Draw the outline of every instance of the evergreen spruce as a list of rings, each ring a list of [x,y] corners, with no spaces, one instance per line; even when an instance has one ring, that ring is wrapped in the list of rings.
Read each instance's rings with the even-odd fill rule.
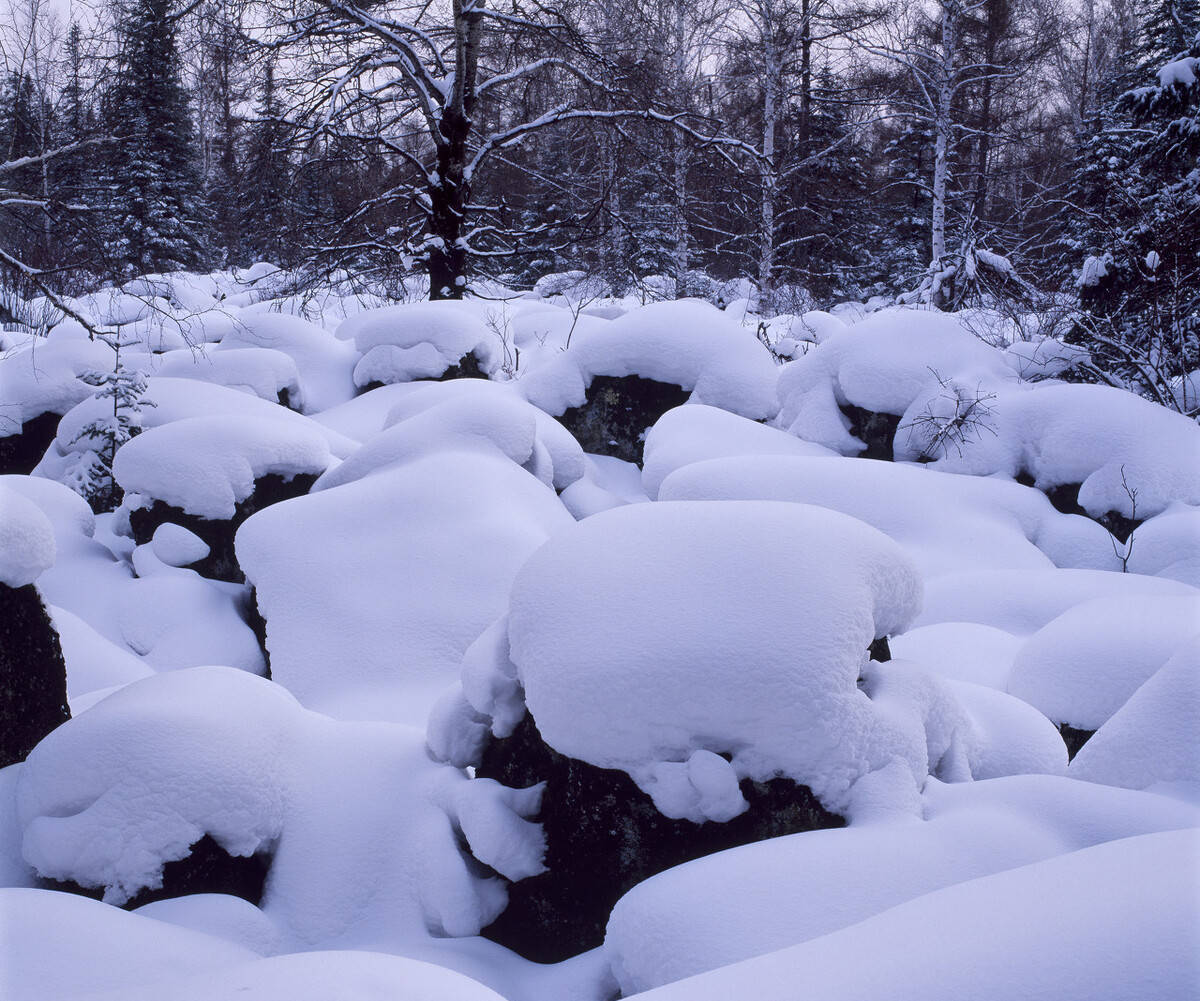
[[[289,259],[289,192],[291,181],[291,170],[287,151],[288,129],[283,120],[275,86],[274,65],[269,61],[265,68],[261,96],[257,109],[256,119],[248,133],[246,164],[242,193],[242,216],[240,224],[250,255],[283,264]]]
[[[1126,55],[1101,92],[1100,104],[1088,121],[1089,134],[1078,156],[1062,246],[1075,263],[1081,320],[1070,338],[1092,350],[1092,377],[1144,393],[1161,403],[1192,411],[1198,401],[1181,399],[1182,376],[1200,366],[1197,339],[1200,333],[1200,69],[1196,10],[1169,0],[1157,0],[1138,9],[1138,30]],[[1187,38],[1191,37],[1179,51],[1164,47]]]
[[[109,188],[112,262],[123,275],[202,268],[209,257],[208,214],[201,195],[190,110],[181,77],[181,63],[176,41],[178,13],[173,0],[121,0],[118,10],[119,43],[116,78],[107,97],[107,127],[117,140],[106,179]]]

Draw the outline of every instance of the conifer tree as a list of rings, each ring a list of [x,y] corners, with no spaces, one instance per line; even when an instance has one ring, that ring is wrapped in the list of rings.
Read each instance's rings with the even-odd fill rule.
[[[254,122],[248,130],[246,164],[243,183],[241,229],[245,236],[245,243],[252,256],[268,259],[274,263],[284,263],[289,257],[289,215],[288,194],[291,177],[291,169],[287,150],[288,128],[284,122],[275,84],[274,62],[268,61],[265,66],[261,93]]]
[[[178,16],[175,0],[120,0],[118,11],[118,56],[115,80],[107,96],[107,126],[116,139],[106,179],[110,191],[109,220],[115,268],[125,275],[201,267],[209,257],[208,234],[209,222],[197,170],[191,114],[181,77],[180,58],[176,40]]]
[[[1181,377],[1200,366],[1197,339],[1200,335],[1200,47],[1196,9],[1170,0],[1156,0],[1138,9],[1138,32],[1124,65],[1135,69],[1115,72],[1095,116],[1093,133],[1078,160],[1071,207],[1079,217],[1067,226],[1066,247],[1080,253],[1078,278],[1080,322],[1072,338],[1090,348],[1094,359],[1091,376],[1139,391],[1167,405],[1194,411],[1197,401],[1180,400]],[[1140,83],[1120,94],[1115,83]],[[1183,43],[1180,50],[1164,48],[1172,43]]]

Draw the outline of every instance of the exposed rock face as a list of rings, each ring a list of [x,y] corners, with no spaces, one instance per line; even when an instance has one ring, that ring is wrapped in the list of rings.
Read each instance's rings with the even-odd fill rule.
[[[687,402],[691,394],[676,385],[635,376],[618,377],[596,376],[587,392],[587,402],[582,406],[568,409],[558,419],[575,437],[586,452],[613,456],[629,462],[642,464],[645,432],[666,412]]]
[[[18,433],[0,437],[0,475],[13,474],[28,475],[40,461],[54,439],[61,418],[59,414],[47,412],[25,422]]]
[[[1075,728],[1066,723],[1062,723],[1057,726],[1068,749],[1068,759],[1072,760],[1082,747],[1093,735],[1095,731]]]
[[[488,375],[483,370],[479,359],[473,352],[469,352],[460,358],[457,363],[448,367],[439,377],[427,379],[415,379],[414,382],[443,382],[461,378],[488,379]],[[358,390],[358,395],[362,395],[374,389],[382,387],[385,383],[378,381],[372,381]]]
[[[447,381],[460,378],[488,379],[487,374],[483,371],[479,360],[474,353],[469,353],[461,357],[458,363],[449,367],[437,379],[429,381]]]
[[[70,718],[66,689],[66,669],[58,635],[33,583],[16,589],[0,583],[0,768],[22,761],[43,737]]]
[[[848,404],[840,408],[850,422],[849,433],[858,438],[866,444],[866,450],[858,457],[890,461],[894,460],[894,446],[895,438],[901,417],[870,411]]]
[[[164,523],[173,523],[191,531],[209,545],[209,555],[190,566],[204,577],[238,583],[244,582],[244,576],[236,558],[234,540],[237,530],[244,521],[257,511],[276,503],[308,493],[317,476],[313,474],[299,474],[287,480],[277,474],[269,474],[256,480],[254,490],[249,497],[237,504],[234,516],[228,520],[211,520],[187,513],[180,508],[157,500],[149,507],[136,509],[130,512],[130,526],[137,544],[150,543],[156,529]]]
[[[164,865],[161,888],[144,889],[121,906],[130,911],[153,902],[192,894],[213,893],[237,896],[256,905],[260,904],[271,859],[266,854],[241,857],[230,855],[207,833],[190,847],[190,854],[184,858]],[[103,897],[103,888],[85,888],[74,882],[45,879],[39,881],[44,888],[73,893],[95,899]]]
[[[543,824],[547,842],[546,873],[510,885],[508,907],[483,934],[534,961],[554,963],[601,944],[611,907],[633,885],[672,866],[737,845],[801,831],[845,826],[844,818],[824,810],[808,789],[784,778],[763,783],[741,782],[741,790],[751,807],[730,822],[697,824],[665,817],[623,771],[602,769],[558,754],[543,741],[528,713],[510,737],[490,743],[475,774],[518,788],[546,782],[540,814],[533,819]]]
[[[1055,509],[1065,514],[1075,514],[1090,518],[1097,522],[1122,543],[1126,542],[1143,520],[1129,518],[1115,511],[1108,511],[1098,517],[1090,514],[1079,504],[1078,499],[1081,483],[1058,485],[1043,491]],[[1022,471],[1016,478],[1017,482],[1034,488],[1035,480],[1028,472]]]

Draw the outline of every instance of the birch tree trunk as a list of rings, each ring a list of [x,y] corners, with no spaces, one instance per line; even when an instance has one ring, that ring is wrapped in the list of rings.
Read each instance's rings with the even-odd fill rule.
[[[952,138],[952,102],[954,93],[958,22],[960,7],[957,0],[944,0],[942,7],[941,40],[941,59],[934,121],[935,135],[935,156],[932,189],[931,248],[931,272],[940,270],[946,254],[946,195],[949,157]]]
[[[774,296],[775,234],[775,216],[778,180],[775,160],[776,152],[775,145],[782,86],[782,60],[773,37],[774,25],[764,17],[763,34],[763,54],[765,76],[760,177],[761,181],[760,234],[758,269],[759,311],[765,315],[771,315]]]

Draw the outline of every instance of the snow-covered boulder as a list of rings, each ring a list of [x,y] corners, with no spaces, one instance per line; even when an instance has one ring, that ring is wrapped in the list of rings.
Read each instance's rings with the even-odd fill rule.
[[[827,338],[802,357],[786,366],[779,377],[778,392],[781,405],[776,424],[794,435],[844,453],[888,460],[905,437],[901,418],[913,408],[921,409],[945,396],[951,383],[985,392],[1016,379],[1002,353],[981,342],[956,316],[936,311],[896,308],[878,312]]]
[[[224,350],[188,350],[167,352],[155,363],[154,372],[159,376],[195,379],[215,383],[250,393],[262,399],[298,409],[302,401],[298,368],[291,357],[281,351],[255,347]]]
[[[42,1001],[112,993],[111,997],[130,998],[134,988],[143,988],[148,996],[179,979],[255,960],[253,951],[209,935],[178,928],[73,894],[30,888],[0,888],[0,927],[4,927],[4,994],[6,1001]]]
[[[1200,749],[1195,738],[1200,729],[1200,635],[1188,641],[1107,720],[1076,755],[1068,772],[1075,778],[1130,788],[1149,788],[1161,783],[1188,783],[1195,787],[1200,786]]]
[[[1103,791],[1062,778],[1030,777],[951,785],[931,783],[924,797],[923,821],[896,825],[867,824],[843,830],[811,832],[738,847],[670,869],[636,886],[618,902],[608,923],[604,949],[625,996],[827,935],[933,891],[1112,840],[1194,826],[1197,809],[1160,797]]]
[[[241,615],[242,587],[207,580],[190,571],[174,571],[158,565],[170,574],[143,580],[135,578],[127,561],[119,559],[97,536],[96,519],[84,500],[64,485],[38,477],[0,477],[0,482],[35,503],[53,523],[57,561],[37,578],[37,587],[50,607],[74,614],[103,639],[131,656],[142,657],[151,667],[163,670],[218,662],[258,673],[266,668],[257,641]],[[70,680],[73,653],[83,652],[82,677],[95,676],[89,662],[103,657],[104,644],[95,645],[86,632],[79,636],[80,643],[63,646],[68,659],[68,687],[76,695],[86,694]],[[127,663],[112,683],[136,676]],[[135,552],[133,562],[145,564]]]
[[[420,730],[390,725],[340,723],[304,710],[282,686],[227,668],[207,667],[156,675],[122,688],[41,741],[19,772],[15,799],[24,857],[42,876],[103,888],[109,903],[217,891],[246,893],[278,931],[280,948],[289,952],[337,942],[337,947],[403,951],[438,938],[475,935],[503,906],[503,890],[496,878],[484,876],[463,855],[459,840],[512,876],[537,870],[537,852],[522,856],[511,848],[523,811],[537,804],[536,794],[515,795],[493,783],[471,783],[461,773],[429,761]],[[257,883],[229,886],[229,877],[248,862],[258,865]],[[517,843],[536,846],[535,831]]]
[[[361,388],[420,379],[437,379],[467,376],[485,377],[499,367],[501,356],[499,339],[474,312],[471,307],[459,302],[441,301],[398,305],[365,311],[344,321],[335,331],[339,340],[352,341],[362,356],[355,367],[353,375],[355,385]]]
[[[283,1001],[303,997],[335,997],[340,1001],[502,1001],[504,997],[476,980],[436,963],[362,950],[339,949],[297,953],[225,965],[199,973],[176,971],[168,978],[149,983],[131,982],[110,993],[88,995],[88,1001],[157,1001],[167,995],[174,1001],[209,1001],[253,998],[257,1001]]]
[[[1200,631],[1200,596],[1174,598],[1099,598],[1070,608],[1029,638],[1015,657],[1008,685],[1009,692],[1026,701],[1057,723],[1076,734],[1073,752],[1123,706],[1132,695]]]
[[[708,459],[744,455],[796,456],[835,456],[839,454],[821,446],[806,442],[779,430],[717,408],[695,403],[667,411],[646,434],[642,478],[647,495],[657,499],[661,485],[669,474],[684,466]]]
[[[508,386],[481,380],[458,380],[420,385],[401,395],[389,409],[380,430],[353,455],[319,479],[316,489],[326,489],[439,450],[484,451],[505,456],[560,491],[584,475],[584,456],[578,443],[558,422],[525,401]]]
[[[324,437],[333,456],[344,457],[357,447],[357,443],[332,429],[268,400],[220,384],[189,378],[150,375],[147,379],[141,412],[133,416],[136,427],[152,429],[190,418],[219,416],[238,419],[248,426],[269,422],[282,422],[304,436],[317,429]],[[34,470],[35,475],[68,484],[75,482],[81,462],[99,443],[83,430],[90,424],[111,417],[112,401],[90,397],[72,408],[58,424],[54,441]]]
[[[932,458],[936,468],[982,476],[1028,477],[1037,488],[1049,493],[1063,510],[1080,510],[1097,519],[1112,512],[1125,521],[1122,538],[1141,521],[1163,512],[1172,502],[1200,505],[1200,426],[1182,415],[1123,390],[1093,385],[1043,384],[1000,388],[988,402],[981,432],[932,446],[922,434],[897,437],[896,459]],[[920,409],[926,405],[920,400],[903,417],[902,426],[920,425]],[[953,417],[935,409],[935,428]]]
[[[70,717],[66,695],[66,668],[57,633],[33,582],[56,562],[56,543],[53,525],[37,505],[0,481],[0,769],[23,759],[40,739]]]
[[[1197,838],[1195,830],[1178,830],[1111,841],[924,894],[831,934],[660,987],[641,996],[641,1001],[719,1001],[750,996],[762,1001],[790,1001],[801,996],[833,1001],[885,997],[897,1001],[950,1001],[966,997],[981,1001],[1009,1001],[1013,998],[1104,998],[1110,1001],[1142,1001],[1149,997],[1173,1001],[1191,998],[1200,975],[1194,937],[1196,908],[1193,877]],[[937,960],[930,956],[930,929],[937,929]]]
[[[237,553],[264,616],[273,677],[290,689],[305,705],[338,717],[423,722],[433,699],[454,679],[464,650],[503,609],[514,573],[549,534],[572,521],[551,490],[500,449],[484,434],[442,436],[443,449],[410,433],[419,415],[384,432],[349,469],[363,473],[305,496],[262,510],[243,525],[237,536]],[[519,408],[509,432],[522,432],[527,462],[536,446],[536,423]],[[425,431],[440,435],[440,428],[426,422]]]
[[[862,522],[819,508],[766,502],[659,503],[606,510],[555,536],[522,569],[513,585],[508,616],[479,638],[464,658],[462,692],[447,694],[431,719],[429,737],[434,754],[515,787],[546,781],[547,876],[515,884],[496,934],[516,948],[543,956],[568,954],[594,941],[607,907],[623,887],[690,856],[756,838],[839,823],[862,795],[878,808],[907,809],[929,770],[968,778],[969,722],[943,688],[918,672],[905,676],[866,663],[875,640],[903,630],[919,609],[921,584],[911,563],[894,543]],[[589,887],[587,911],[570,903],[580,883]]]
[[[104,344],[97,342],[28,337],[14,347],[0,354],[0,474],[28,473],[34,469],[55,436],[61,417],[77,404],[93,395],[95,389],[80,377],[90,372],[112,370],[114,353]]]
[[[1039,491],[999,480],[943,474],[928,468],[876,460],[752,454],[697,462],[678,469],[665,478],[658,492],[660,500],[775,500],[820,505],[865,521],[903,545],[928,579],[953,571],[964,571],[981,566],[1036,570],[1054,565],[1106,569],[1120,568],[1108,533],[1085,517],[1060,514]]]
[[[1200,507],[1174,504],[1162,513],[1144,522],[1127,541],[1123,553],[1127,556],[1128,570],[1133,573],[1159,576],[1181,581],[1200,589]]]
[[[118,452],[112,472],[126,495],[117,516],[127,518],[132,536],[140,544],[149,543],[162,524],[174,523],[196,534],[210,550],[191,564],[200,572],[217,579],[237,581],[242,578],[233,549],[234,532],[251,514],[271,504],[303,494],[334,461],[321,428],[299,422],[267,420],[247,421],[232,416],[190,417],[148,430],[128,441]]]
[[[288,399],[289,405],[308,414],[320,412],[352,398],[357,389],[352,375],[359,356],[351,345],[340,340],[329,331],[299,317],[272,312],[242,311],[237,314],[236,321],[223,337],[213,355],[217,358],[227,351],[242,351],[248,348],[268,349],[282,353],[291,359],[298,373],[299,391]]]
[[[691,399],[756,420],[770,418],[777,409],[774,390],[777,369],[769,354],[746,328],[706,303],[689,300],[654,304],[633,310],[603,326],[577,329],[567,350],[519,379],[519,386],[528,400],[551,415],[558,416],[587,451],[617,456],[628,461],[641,461],[643,434],[663,413]]]
[[[232,857],[268,852],[282,829],[292,716],[301,711],[287,691],[239,671],[214,668],[174,672],[135,682],[98,704],[42,742],[25,763],[18,785],[18,816],[24,831],[24,856],[42,876],[105,888],[105,901],[120,905],[142,890],[161,888],[164,864],[183,859],[206,834]],[[160,800],[156,810],[146,809],[149,797]]]

